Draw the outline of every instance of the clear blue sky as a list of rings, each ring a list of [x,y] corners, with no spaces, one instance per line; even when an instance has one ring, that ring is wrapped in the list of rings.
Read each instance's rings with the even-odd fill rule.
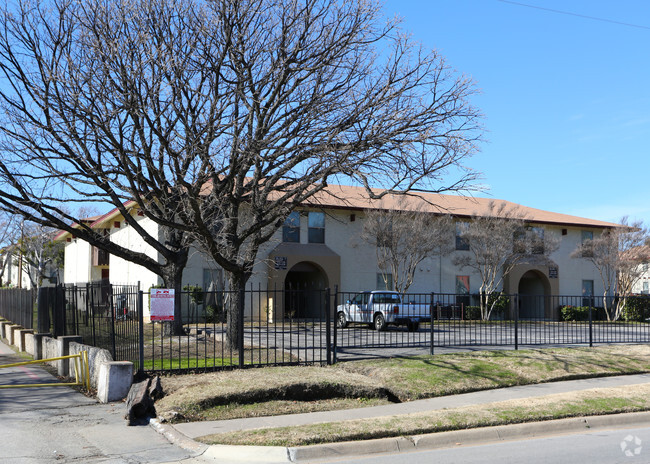
[[[456,70],[473,78],[481,92],[472,102],[485,114],[486,140],[479,153],[467,163],[470,167],[483,173],[483,182],[489,189],[485,196],[508,200],[534,208],[615,222],[624,214],[650,224],[650,3],[646,0],[526,0],[509,2],[497,0],[385,0],[385,16],[399,15],[403,20],[402,27],[426,47],[438,49]]]

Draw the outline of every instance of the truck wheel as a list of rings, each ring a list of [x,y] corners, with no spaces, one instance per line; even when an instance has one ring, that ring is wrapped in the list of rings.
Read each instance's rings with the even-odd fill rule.
[[[340,328],[346,328],[348,325],[348,321],[347,321],[344,313],[343,312],[339,312],[337,315],[337,326]]]
[[[376,314],[374,318],[374,329],[378,331],[383,331],[386,327],[386,322],[384,316],[381,314]]]
[[[419,328],[419,323],[417,322],[409,322],[407,325],[408,331],[411,332],[417,332]]]

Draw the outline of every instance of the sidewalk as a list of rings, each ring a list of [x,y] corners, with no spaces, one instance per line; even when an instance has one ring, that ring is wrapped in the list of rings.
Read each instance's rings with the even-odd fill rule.
[[[146,426],[128,427],[124,418],[126,410],[124,403],[120,402],[101,404],[67,386],[0,389],[0,457],[3,464],[19,464],[39,462],[83,463],[150,464],[173,462],[206,462],[199,459],[192,459],[203,451],[204,445],[193,450],[172,445],[167,439]],[[58,383],[56,379],[38,364],[0,369],[0,385]],[[0,339],[0,366],[25,361]]]
[[[399,437],[295,447],[272,447],[215,445],[207,446],[200,457],[208,461],[226,463],[311,463],[346,462],[345,457],[367,457],[380,454],[392,454],[455,447],[462,445],[469,446],[511,440],[523,440],[555,435],[582,433],[586,431],[607,430],[646,426],[650,423],[650,412],[633,413],[573,418],[444,432],[408,437]],[[152,421],[152,426],[174,443],[182,447],[199,445],[194,439],[210,434],[263,428],[306,425],[310,424],[397,415],[484,404],[514,399],[522,399],[591,389],[643,384],[650,382],[650,374],[593,378],[504,388],[367,408],[218,421],[209,421],[169,425]]]
[[[319,423],[405,414],[485,404],[513,399],[522,399],[596,388],[604,388],[650,383],[650,374],[631,375],[574,380],[512,387],[461,394],[402,403],[363,408],[288,415],[227,420],[185,423],[171,425],[175,430],[192,439],[211,434],[251,429],[305,425]]]

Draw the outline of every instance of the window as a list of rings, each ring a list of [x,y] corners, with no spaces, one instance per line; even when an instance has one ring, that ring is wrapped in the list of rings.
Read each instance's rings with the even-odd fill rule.
[[[643,283],[642,292],[644,294],[649,294],[650,292],[650,284],[648,281],[644,281]]]
[[[544,254],[544,229],[540,227],[525,227],[527,228],[522,228],[514,232],[513,241],[513,249],[515,253],[526,254],[526,253],[539,254]]]
[[[469,222],[456,222],[456,250],[469,250],[470,248],[469,240],[462,235],[468,230],[469,226]]]
[[[583,299],[582,304],[584,306],[590,306],[592,298],[594,294],[594,280],[582,280],[582,295]]]
[[[526,253],[526,233],[525,229],[521,228],[514,232],[513,241],[513,252],[522,254]]]
[[[376,288],[378,290],[393,290],[393,278],[392,274],[388,273],[377,273],[377,277]]]
[[[350,303],[356,305],[364,305],[368,303],[370,294],[368,293],[361,293],[359,294],[358,294],[352,299]]]
[[[300,213],[294,210],[287,218],[283,226],[283,242],[300,243]]]
[[[377,217],[377,247],[386,247],[390,248],[392,246],[393,236],[392,232],[393,228],[392,218],[384,216]]]
[[[308,243],[324,243],[325,227],[325,214],[322,212],[309,212],[308,217]]]
[[[593,231],[587,231],[583,230],[581,233],[581,242],[583,246],[582,257],[593,257],[593,251],[591,245],[593,238]]]
[[[469,276],[462,276],[458,275],[457,277],[456,275],[456,293],[460,295],[468,295],[469,293]]]
[[[382,304],[400,304],[400,298],[398,294],[394,293],[375,293],[373,297],[373,303]]]
[[[530,231],[531,235],[531,242],[532,248],[531,250],[533,254],[544,254],[544,229],[540,227],[531,227]]]
[[[204,308],[214,307],[213,311],[217,308],[223,306],[223,286],[222,269],[217,269],[203,268],[203,281],[204,303]]]
[[[463,306],[469,306],[470,302],[470,298],[469,293],[470,291],[469,276],[465,276],[457,275],[455,288],[456,292],[456,305]]]

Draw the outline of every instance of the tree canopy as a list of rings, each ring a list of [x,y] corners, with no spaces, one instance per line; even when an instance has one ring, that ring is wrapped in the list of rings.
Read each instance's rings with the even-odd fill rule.
[[[250,277],[260,244],[267,242],[294,207],[334,182],[362,184],[370,197],[419,189],[437,192],[463,190],[476,178],[463,161],[475,152],[481,135],[480,114],[468,101],[475,90],[470,79],[456,73],[437,52],[427,52],[400,29],[395,21],[385,21],[375,1],[299,0],[124,0],[119,2],[58,0],[22,0],[16,5],[4,6],[0,14],[0,205],[33,221],[65,229],[78,220],[62,211],[61,203],[78,201],[109,203],[120,210],[146,243],[158,251],[177,274],[186,261],[187,236],[191,237],[228,273],[232,288],[240,288]],[[171,271],[143,255],[135,255],[87,229],[78,236],[126,259],[135,260],[162,275]],[[123,202],[132,200],[167,233],[167,240],[158,240],[129,217]]]

